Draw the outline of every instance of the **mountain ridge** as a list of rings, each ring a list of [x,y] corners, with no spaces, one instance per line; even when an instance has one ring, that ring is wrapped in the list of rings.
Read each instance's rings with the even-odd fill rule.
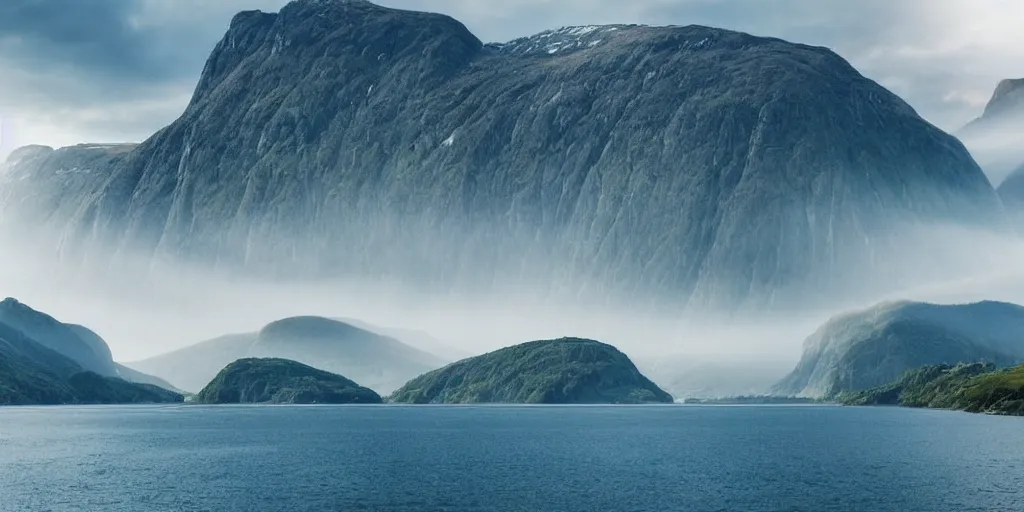
[[[965,143],[978,162],[985,170],[991,180],[1001,188],[1007,178],[1024,160],[1024,101],[1024,79],[1002,79],[996,87],[982,114],[957,131],[956,135]]]
[[[157,403],[182,402],[183,396],[169,389],[143,382],[143,375],[119,376],[114,370],[102,375],[83,365],[63,351],[69,351],[86,362],[95,364],[94,360],[83,356],[83,352],[68,349],[76,340],[67,338],[57,327],[58,323],[52,317],[35,311],[12,299],[8,299],[0,305],[0,398],[0,405],[116,404],[123,403]],[[127,377],[137,377],[136,382],[130,382]]]
[[[63,252],[88,255],[109,247],[118,255],[135,249],[146,258],[199,260],[220,268],[275,276],[388,277],[431,292],[500,291],[517,284],[537,288],[537,295],[664,299],[680,306],[713,307],[772,304],[845,286],[856,265],[879,266],[900,243],[894,224],[993,218],[1001,210],[995,192],[961,144],[920,118],[911,107],[826,49],[706,27],[575,27],[497,45],[485,45],[457,21],[446,16],[389,9],[363,2],[294,2],[277,13],[239,13],[208,60],[191,102],[181,117],[111,165],[107,178],[75,196],[46,202],[41,216],[61,232]]]

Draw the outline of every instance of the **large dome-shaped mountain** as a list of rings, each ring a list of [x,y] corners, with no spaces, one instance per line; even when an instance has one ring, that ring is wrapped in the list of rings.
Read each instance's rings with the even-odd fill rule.
[[[297,0],[276,13],[239,13],[210,57],[192,99],[182,117],[128,153],[118,155],[87,189],[57,201],[46,200],[52,188],[30,190],[36,204],[53,205],[34,215],[62,231],[65,254],[87,255],[98,247],[197,260],[256,274],[383,277],[443,290],[498,289],[506,285],[531,286],[538,292],[594,296],[647,296],[705,305],[774,302],[810,289],[825,294],[853,278],[848,268],[882,264],[886,250],[899,242],[889,228],[907,222],[985,217],[1000,206],[991,185],[959,142],[921,119],[911,107],[826,49],[706,27],[599,26],[560,29],[503,44],[483,44],[461,24],[447,16],[390,9],[362,1]],[[20,197],[58,169],[52,166],[19,171],[37,178],[7,184],[0,193]]]

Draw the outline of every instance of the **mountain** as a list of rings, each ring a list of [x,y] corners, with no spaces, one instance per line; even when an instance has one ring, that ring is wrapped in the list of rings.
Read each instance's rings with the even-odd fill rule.
[[[184,397],[171,391],[147,384],[136,384],[114,377],[103,376],[85,369],[74,360],[29,337],[26,333],[0,320],[0,405],[155,403],[181,402]]]
[[[20,157],[4,175],[40,177],[0,184],[7,197],[31,197],[40,210],[23,216],[18,202],[3,206],[7,216],[57,231],[62,254],[114,263],[134,256],[196,262],[247,275],[387,279],[432,292],[496,292],[525,287],[536,296],[651,299],[696,307],[774,304],[833,292],[874,273],[841,270],[885,265],[905,240],[891,231],[901,223],[986,220],[1000,209],[994,190],[960,142],[924,121],[910,106],[827,49],[707,27],[590,26],[558,29],[500,44],[484,44],[452,18],[344,0],[296,0],[275,13],[241,12],[211,54],[183,116],[128,152],[117,154],[75,195],[59,180],[45,178],[58,167]]]
[[[756,360],[743,358],[721,359],[706,359],[670,355],[661,357],[656,360],[637,360],[638,365],[644,373],[677,399],[716,399],[759,396],[765,395],[777,381],[791,369],[791,362],[769,360],[763,357]]]
[[[117,164],[135,148],[136,144],[82,144],[57,150],[44,146],[28,146],[14,151],[0,167],[0,179],[8,185],[0,187],[0,203],[5,205],[0,213],[16,216],[8,221],[59,219],[73,218],[78,212],[78,207],[91,198],[110,176]]]
[[[894,382],[880,387],[840,397],[841,402],[848,405],[900,405],[910,407],[921,407],[962,410],[978,413],[1024,416],[1024,365],[1009,369],[997,370],[993,364],[976,363],[970,364],[928,366],[910,371]]]
[[[411,378],[443,365],[444,362],[429,354],[413,348],[395,339],[358,328],[346,323],[321,317],[293,317],[270,323],[258,332],[225,336],[142,361],[127,364],[131,368],[156,375],[186,390],[199,390],[212,380],[223,367],[236,360],[247,358],[280,358],[293,360],[327,371],[350,376],[379,392],[390,392]]]
[[[106,376],[117,376],[118,374],[110,352],[105,342],[89,330],[82,327],[62,323],[50,316],[37,311],[13,298],[8,298],[0,302],[0,322],[20,331],[30,338],[48,348],[69,358],[85,369]]]
[[[346,318],[338,318],[337,320],[354,326],[364,330],[377,333],[400,340],[413,347],[450,362],[472,356],[473,354],[467,351],[451,345],[434,337],[430,334],[421,330],[382,326],[376,325],[356,319]]]
[[[1010,173],[1024,162],[1024,79],[1009,79],[999,82],[982,115],[969,123],[957,133],[970,150],[974,157],[985,170],[994,183],[1001,183]]]
[[[248,357],[248,351],[256,337],[256,332],[223,336],[144,360],[126,363],[127,367],[144,373],[156,375],[187,391],[197,392],[207,385],[218,372],[235,360]]]
[[[227,365],[196,397],[195,403],[211,404],[266,403],[277,404],[379,404],[383,401],[377,393],[341,376],[285,359],[242,359]]]
[[[389,397],[389,402],[421,404],[511,403],[532,404],[671,403],[673,398],[641,374],[627,356],[611,346],[596,341],[571,338],[530,342],[460,361],[413,379]]]
[[[1007,209],[1011,211],[1020,213],[1024,212],[1024,164],[1022,164],[1001,183],[998,189],[999,195]]]
[[[1006,120],[1017,122],[1024,116],[1024,79],[1006,79],[999,82],[990,100],[986,106],[982,115],[965,126],[964,131],[968,131],[983,128],[985,124],[992,125]]]
[[[155,386],[177,392],[176,388],[163,380],[123,366],[113,361],[111,352],[106,342],[96,333],[84,326],[73,324],[65,324],[46,314],[35,310],[13,298],[8,298],[0,302],[0,322],[20,332],[37,343],[70,359],[82,369],[102,376],[120,378],[131,382]]]
[[[821,397],[833,397],[841,393],[860,391],[884,385],[899,378],[904,372],[926,365],[953,364],[964,362],[988,361],[999,366],[1010,366],[1024,362],[1024,307],[1008,303],[986,302],[958,305],[941,305],[912,302],[893,302],[878,305],[870,309],[833,318],[805,341],[803,356],[794,370],[774,387],[773,394]]]

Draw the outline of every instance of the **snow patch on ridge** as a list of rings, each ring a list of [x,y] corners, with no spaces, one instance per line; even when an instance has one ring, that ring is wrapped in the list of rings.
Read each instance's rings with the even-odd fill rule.
[[[451,147],[454,145],[456,133],[454,132],[440,144],[444,147]]]
[[[554,30],[545,31],[533,36],[518,39],[505,43],[493,43],[487,46],[503,52],[521,55],[537,54],[542,55],[559,55],[581,50],[586,50],[598,47],[605,43],[610,34],[626,26],[609,26],[587,25],[565,27]]]

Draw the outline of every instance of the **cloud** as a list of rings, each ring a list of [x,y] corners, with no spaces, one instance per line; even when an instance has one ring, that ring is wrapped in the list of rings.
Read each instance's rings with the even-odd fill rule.
[[[473,0],[378,0],[382,4],[397,8],[442,12],[461,20],[484,41],[502,41],[565,25],[619,23],[710,25],[833,48],[867,75],[902,96],[927,119],[952,132],[980,113],[983,104],[1001,78],[1024,76],[1024,34],[1017,26],[1024,15],[1024,3],[1017,0],[857,0],[630,0],[524,0],[496,2]],[[63,144],[85,140],[141,140],[175,118],[185,106],[207,56],[235,12],[249,9],[278,10],[285,0],[5,0],[0,3],[0,116],[14,133],[0,143],[0,158],[9,141]]]
[[[215,3],[196,0],[4,0],[0,5],[0,123],[4,135],[0,142],[0,159],[16,146],[32,143],[66,145],[84,141],[138,141],[175,119],[186,105],[208,55],[236,11],[253,8],[276,9],[283,3],[279,0],[219,0]]]

